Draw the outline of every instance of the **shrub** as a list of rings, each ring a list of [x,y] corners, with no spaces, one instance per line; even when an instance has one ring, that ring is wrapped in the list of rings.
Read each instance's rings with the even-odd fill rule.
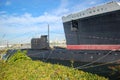
[[[31,60],[26,54],[27,52],[26,51],[22,51],[18,50],[18,51],[14,53],[14,55],[10,57],[7,61],[10,62],[16,62],[18,60]]]
[[[40,61],[32,61],[25,53],[27,52],[17,51],[14,55],[9,58],[7,62],[0,62],[1,65],[2,63],[2,66],[0,66],[0,72],[3,72],[1,73],[0,74],[0,80],[109,80],[103,77],[101,77],[97,75],[85,72],[71,68],[63,66],[56,64],[45,63]]]

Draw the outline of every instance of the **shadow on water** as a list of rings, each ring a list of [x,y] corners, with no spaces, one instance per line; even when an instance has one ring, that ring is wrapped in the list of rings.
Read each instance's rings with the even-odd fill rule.
[[[110,79],[108,80],[118,80],[120,79],[115,79],[115,77],[113,76],[111,76],[112,70],[108,68],[111,66],[115,66],[115,64],[110,64],[108,65],[100,66],[88,68],[86,69],[79,69],[85,71],[86,72],[93,73],[91,74],[96,74],[100,76],[104,76],[105,77]],[[85,65],[85,64],[89,64],[86,62],[74,62],[67,60],[61,60],[49,59],[46,61],[45,59],[41,59],[31,58],[34,60],[40,60],[44,62],[53,64],[57,64],[70,67],[74,66],[74,68]],[[97,63],[95,64],[93,64],[93,66],[96,65],[100,65]],[[116,63],[116,65],[117,65],[117,64]]]

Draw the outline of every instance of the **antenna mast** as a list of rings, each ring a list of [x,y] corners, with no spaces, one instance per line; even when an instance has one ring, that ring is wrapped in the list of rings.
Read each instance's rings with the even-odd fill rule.
[[[49,23],[48,25],[48,47],[49,45]]]

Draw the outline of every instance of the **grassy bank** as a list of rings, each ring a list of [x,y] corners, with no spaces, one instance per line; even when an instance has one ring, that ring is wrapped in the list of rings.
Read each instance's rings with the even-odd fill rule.
[[[34,61],[29,58],[26,54],[26,52],[17,51],[19,52],[17,52],[5,62],[4,61],[0,61],[0,80],[109,80],[103,77],[98,76],[98,75],[85,72],[71,68],[56,64],[45,63],[41,61]]]

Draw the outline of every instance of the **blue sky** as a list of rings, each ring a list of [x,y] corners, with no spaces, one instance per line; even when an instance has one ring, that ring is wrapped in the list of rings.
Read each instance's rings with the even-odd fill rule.
[[[71,13],[78,12],[87,8],[97,6],[95,5],[103,4],[103,3],[111,1],[112,0],[0,0],[0,44],[3,44],[7,42],[7,41],[10,43],[24,43],[28,42],[29,43],[31,38],[35,37],[39,37],[42,35],[47,34],[47,27],[49,23],[50,29],[50,40],[64,40],[65,38],[62,21],[62,16],[66,15]]]

